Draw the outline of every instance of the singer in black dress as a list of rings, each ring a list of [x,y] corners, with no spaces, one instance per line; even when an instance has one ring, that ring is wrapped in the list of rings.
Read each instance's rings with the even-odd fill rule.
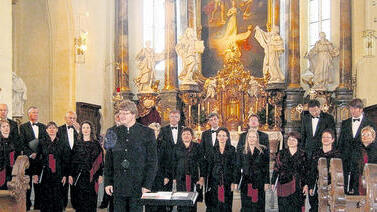
[[[304,202],[305,198],[304,193],[308,193],[308,175],[307,177],[309,165],[308,164],[306,153],[302,150],[298,148],[298,144],[300,140],[300,134],[297,132],[290,132],[288,135],[288,148],[282,150],[278,152],[276,159],[272,178],[270,183],[275,183],[272,188],[274,191],[276,183],[276,189],[278,200],[279,211],[284,212],[288,211],[293,212],[301,212],[304,206]]]
[[[230,142],[230,135],[229,131],[225,128],[219,128],[216,133],[217,134],[214,148],[211,154],[208,155],[208,164],[207,168],[208,178],[208,186],[206,196],[207,212],[212,212],[219,211],[230,212],[232,211],[233,193],[234,188],[236,188],[237,179],[236,164],[237,166],[236,159],[235,147],[232,146]]]
[[[77,205],[76,212],[85,211],[96,211],[97,203],[98,185],[102,183],[103,159],[103,152],[101,147],[95,136],[95,131],[92,123],[88,121],[84,121],[81,125],[80,137],[78,142],[75,146],[73,150],[71,161],[71,172],[69,178],[69,183],[73,186],[74,192],[73,190],[74,196],[70,198],[75,198]]]
[[[361,138],[362,144],[356,148],[354,150],[351,155],[351,173],[353,173],[351,180],[354,184],[354,190],[355,194],[362,195],[366,195],[366,189],[362,185],[362,178],[364,167],[366,163],[377,164],[377,153],[376,132],[372,126],[365,126],[361,131]]]
[[[192,141],[193,139],[193,130],[190,128],[185,128],[182,130],[181,137],[183,142],[178,143],[174,148],[173,157],[173,180],[176,185],[176,190],[179,191],[191,192],[194,191],[196,184],[204,185],[205,169],[205,165],[203,153],[198,143]],[[178,211],[191,212],[196,212],[196,205],[192,207],[188,207],[178,206]]]
[[[40,208],[42,212],[48,212],[53,211],[59,212],[63,211],[64,206],[62,192],[63,187],[65,183],[68,183],[66,178],[66,174],[69,163],[68,157],[65,157],[71,152],[64,144],[60,142],[57,136],[58,127],[55,122],[49,122],[46,127],[46,129],[48,136],[41,139],[39,144],[37,153],[41,158],[41,165],[36,174],[37,177],[33,176],[34,183],[39,183],[42,191],[40,196],[41,202]]]
[[[334,144],[333,146],[335,139],[335,134],[333,130],[331,129],[325,129],[322,133],[321,139],[322,145],[322,147],[314,152],[312,156],[311,167],[311,169],[309,177],[309,195],[310,193],[309,199],[311,208],[310,209],[311,212],[315,212],[318,211],[318,163],[319,159],[323,157],[327,159],[327,167],[329,171],[329,167],[330,161],[333,158],[340,158],[341,156],[339,151],[335,149]],[[329,184],[331,184],[331,178],[329,174],[328,181],[329,179]]]
[[[15,145],[11,136],[10,135],[10,125],[8,121],[7,120],[3,120],[1,121],[0,122],[0,130],[1,134],[0,135],[0,190],[7,190],[7,182],[11,181],[12,175],[11,176],[13,166],[16,160]]]
[[[265,192],[269,187],[270,182],[269,171],[269,147],[259,144],[259,134],[255,131],[248,131],[246,137],[246,141],[243,150],[237,153],[237,160],[239,164],[239,168],[238,172],[242,178],[240,187],[241,193],[241,199],[242,211],[265,211]]]

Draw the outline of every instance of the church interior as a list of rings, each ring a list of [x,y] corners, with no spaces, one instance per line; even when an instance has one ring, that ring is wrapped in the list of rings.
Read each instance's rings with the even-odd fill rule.
[[[0,103],[8,104],[8,116],[20,124],[28,121],[27,111],[30,106],[39,107],[39,121],[43,123],[54,121],[59,125],[63,124],[66,111],[76,111],[79,121],[90,120],[96,125],[98,135],[104,135],[107,129],[114,125],[114,113],[119,103],[127,99],[134,101],[138,107],[139,116],[138,121],[146,125],[156,121],[164,125],[169,124],[169,112],[176,110],[181,111],[181,123],[195,130],[197,139],[208,127],[207,116],[214,112],[220,115],[220,125],[229,128],[233,145],[237,145],[239,135],[247,129],[250,115],[257,114],[260,119],[260,129],[269,135],[271,152],[284,148],[285,135],[292,131],[300,131],[302,112],[308,110],[308,100],[317,99],[321,104],[321,110],[334,116],[338,133],[343,121],[351,116],[347,105],[354,97],[363,100],[365,113],[377,125],[377,73],[374,69],[377,65],[376,53],[377,23],[377,1],[372,0],[59,0],[0,0]]]

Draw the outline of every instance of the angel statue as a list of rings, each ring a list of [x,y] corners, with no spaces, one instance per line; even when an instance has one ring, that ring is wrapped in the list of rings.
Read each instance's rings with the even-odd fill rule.
[[[138,75],[134,81],[136,85],[138,88],[139,93],[149,93],[154,92],[153,85],[155,81],[155,65],[160,61],[164,60],[165,58],[165,53],[163,52],[158,54],[154,52],[154,49],[150,47],[151,43],[150,41],[146,41],[145,46],[146,44],[146,47],[141,49],[139,53],[137,55],[135,59],[139,71]]]
[[[270,78],[269,83],[283,83],[285,78],[283,73],[280,68],[279,58],[284,51],[284,44],[283,40],[279,34],[279,26],[274,26],[270,32],[266,32],[259,28],[259,26],[256,26],[255,31],[255,38],[264,49],[265,57],[264,55],[263,69],[263,73],[265,77],[269,72]]]

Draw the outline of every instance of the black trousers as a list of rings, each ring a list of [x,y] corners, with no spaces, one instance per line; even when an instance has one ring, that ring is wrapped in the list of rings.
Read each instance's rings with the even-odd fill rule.
[[[143,212],[143,205],[141,204],[140,197],[127,197],[119,195],[114,195],[114,212]]]

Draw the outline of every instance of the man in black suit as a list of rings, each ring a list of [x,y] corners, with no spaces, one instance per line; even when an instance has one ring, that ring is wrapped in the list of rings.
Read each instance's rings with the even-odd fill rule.
[[[158,139],[162,140],[166,144],[166,148],[168,148],[167,152],[171,153],[168,159],[171,163],[173,157],[172,153],[174,152],[173,149],[181,143],[183,142],[181,138],[181,134],[183,129],[183,126],[179,124],[180,120],[180,111],[178,110],[171,110],[169,116],[169,125],[167,125],[161,128],[160,135],[159,133]],[[167,170],[167,173],[169,177],[170,178],[164,179],[164,185],[171,190],[173,189],[173,175],[172,170]],[[171,211],[173,209],[170,207],[168,207],[167,211]]]
[[[246,140],[246,136],[248,132],[249,131],[253,130],[258,132],[259,139],[259,143],[262,145],[267,146],[265,147],[269,148],[269,139],[267,134],[263,132],[258,130],[259,126],[259,119],[258,115],[254,114],[253,114],[251,115],[250,115],[248,124],[249,128],[247,132],[245,132],[240,135],[238,144],[237,145],[237,152],[242,152],[244,148],[244,145]]]
[[[308,105],[308,111],[304,111],[301,116],[301,141],[300,145],[302,149],[304,149],[307,155],[310,160],[312,158],[312,154],[318,150],[322,147],[322,132],[327,129],[331,129],[335,134],[335,122],[333,116],[327,113],[321,111],[320,106],[320,102],[317,100],[309,100]],[[318,195],[310,195],[309,198],[310,205],[314,206],[309,211],[316,211],[319,209],[316,207],[318,204]],[[336,137],[334,133],[334,140]]]
[[[29,169],[26,170],[26,174],[30,176],[30,188],[27,192],[27,210],[30,210],[31,204],[30,196],[32,187],[33,184],[34,190],[34,210],[39,209],[40,203],[40,192],[39,185],[31,181],[36,181],[31,177],[34,175],[39,175],[42,173],[36,173],[41,165],[40,159],[38,154],[37,156],[37,151],[39,143],[39,140],[43,139],[47,137],[46,126],[38,121],[39,117],[39,110],[36,106],[31,106],[28,110],[29,121],[25,123],[20,125],[20,140],[24,146],[24,155],[29,156],[30,165]]]
[[[210,129],[203,132],[201,137],[201,141],[200,145],[203,151],[205,159],[208,158],[208,155],[211,154],[212,150],[215,145],[217,133],[215,132],[218,130],[219,126],[219,117],[217,113],[212,113],[207,116],[208,122],[211,128]]]
[[[59,127],[58,130],[57,137],[59,138],[59,142],[62,142],[65,146],[71,150],[70,153],[72,153],[73,148],[78,138],[78,133],[80,129],[80,125],[77,122],[77,117],[76,113],[72,111],[68,111],[65,116],[65,124]],[[63,201],[64,205],[64,209],[67,205],[68,201],[68,197],[69,183],[67,183],[63,186],[62,193]],[[73,194],[71,191],[71,198],[72,208],[76,208],[75,202],[73,198]],[[65,156],[68,157],[68,161],[70,161],[70,155]],[[68,180],[68,176],[66,176],[67,178]]]
[[[10,127],[10,132],[9,137],[13,139],[10,139],[16,141],[16,143],[14,143],[17,155],[20,155],[21,151],[23,151],[23,145],[19,140],[19,135],[18,126],[17,122],[14,121],[8,118],[7,117],[8,112],[8,108],[7,104],[0,103],[0,120],[8,120]]]
[[[210,113],[207,118],[209,124],[211,128],[203,132],[201,138],[200,147],[202,150],[204,154],[204,159],[206,163],[206,167],[208,167],[208,159],[212,153],[217,140],[216,138],[217,136],[217,131],[219,127],[219,117],[217,113]],[[208,202],[205,202],[207,209],[207,211],[212,210],[215,206]],[[207,188],[208,182],[208,176],[205,180],[205,185]]]
[[[113,141],[107,140],[108,144],[106,144],[107,148],[104,171],[105,181],[105,190],[108,195],[114,195],[114,211],[122,211],[143,212],[143,207],[140,202],[140,198],[143,193],[150,192],[157,172],[157,149],[154,131],[150,128],[135,122],[138,111],[135,103],[129,101],[125,101],[119,105],[119,116],[121,125],[114,129],[115,136]]]
[[[349,104],[349,109],[352,117],[342,121],[340,134],[337,145],[337,149],[340,151],[343,163],[344,176],[345,182],[345,189],[348,194],[358,194],[358,189],[355,183],[357,175],[351,172],[351,156],[353,152],[360,151],[361,144],[361,138],[360,134],[363,127],[370,126],[376,129],[375,124],[365,116],[363,112],[363,103],[361,99],[356,98],[352,100]]]
[[[311,158],[313,153],[322,146],[321,140],[322,132],[326,129],[330,129],[335,133],[335,122],[333,116],[327,113],[321,111],[320,106],[320,102],[317,100],[310,100],[308,103],[308,111],[304,111],[301,117],[301,148],[303,148],[307,154],[308,158]]]

